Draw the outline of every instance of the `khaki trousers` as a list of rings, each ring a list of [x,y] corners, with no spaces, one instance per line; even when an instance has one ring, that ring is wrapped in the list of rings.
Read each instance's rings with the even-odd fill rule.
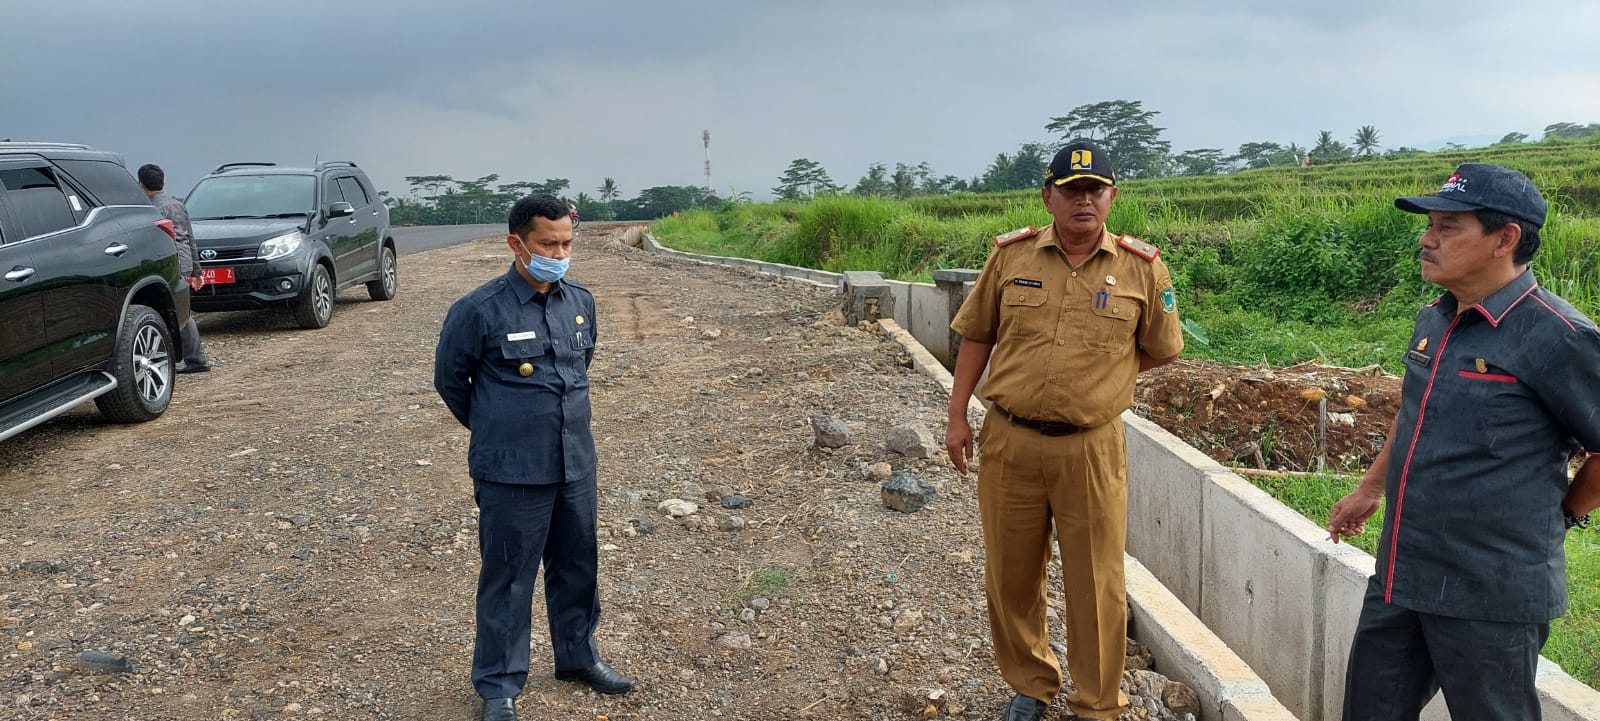
[[[1062,671],[1050,646],[1045,606],[1052,522],[1059,540],[1065,596],[1068,670],[1077,689],[1065,697],[1072,711],[1083,718],[1113,720],[1129,703],[1119,686],[1125,663],[1127,620],[1124,562],[1127,490],[1124,430],[1120,419],[1067,436],[1049,437],[990,413],[981,429],[978,492],[986,556],[986,596],[996,660],[1004,680],[1018,693],[1050,703],[1063,686]]]

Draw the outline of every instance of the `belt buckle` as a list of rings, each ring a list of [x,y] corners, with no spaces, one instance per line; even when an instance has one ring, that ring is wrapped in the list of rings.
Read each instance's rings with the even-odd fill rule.
[[[1038,428],[1040,433],[1047,436],[1064,436],[1073,434],[1079,430],[1078,426],[1065,422],[1059,422],[1047,421],[1045,422],[1039,422]]]

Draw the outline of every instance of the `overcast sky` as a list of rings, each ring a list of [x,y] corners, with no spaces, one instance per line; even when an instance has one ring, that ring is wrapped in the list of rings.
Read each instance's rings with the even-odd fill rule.
[[[1363,123],[1379,127],[1385,147],[1539,131],[1553,121],[1600,122],[1600,2],[1304,2],[1217,0],[1205,3],[1123,2],[887,0],[648,2],[637,0],[438,0],[236,1],[0,0],[0,138],[83,142],[122,153],[130,166],[157,161],[181,193],[216,163],[249,159],[308,165],[314,157],[354,159],[384,188],[402,195],[405,176],[442,173],[465,179],[495,173],[504,181],[565,177],[591,195],[604,176],[615,177],[627,197],[655,184],[702,184],[701,130],[712,131],[713,186],[766,196],[790,160],[804,156],[821,162],[837,182],[853,184],[872,161],[928,161],[937,173],[971,178],[1001,151],[1049,137],[1042,126],[1080,104],[1115,99],[1142,100],[1177,151],[1263,140],[1309,144],[1323,128],[1346,140]]]

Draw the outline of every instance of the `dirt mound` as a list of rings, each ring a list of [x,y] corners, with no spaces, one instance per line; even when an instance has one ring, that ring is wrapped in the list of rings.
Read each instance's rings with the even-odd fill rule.
[[[1364,470],[1387,440],[1399,404],[1401,379],[1377,368],[1351,369],[1309,364],[1277,369],[1233,366],[1207,361],[1183,360],[1141,375],[1134,410],[1226,465],[1293,471],[1326,470],[1358,473]]]

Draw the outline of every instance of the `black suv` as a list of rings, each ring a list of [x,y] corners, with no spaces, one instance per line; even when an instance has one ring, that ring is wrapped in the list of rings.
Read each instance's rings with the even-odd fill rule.
[[[303,328],[324,328],[331,320],[334,298],[339,291],[364,282],[373,300],[393,299],[398,285],[395,243],[391,236],[388,210],[365,173],[351,161],[325,161],[310,169],[281,167],[271,163],[229,163],[220,166],[198,182],[185,199],[207,284],[192,298],[195,311],[223,311],[273,307],[289,307]]]
[[[117,155],[80,145],[0,142],[0,369],[0,441],[13,436],[92,398],[105,418],[117,422],[143,422],[160,416],[170,403],[173,380],[173,340],[188,316],[189,292],[180,272],[171,226],[150,203]]]

